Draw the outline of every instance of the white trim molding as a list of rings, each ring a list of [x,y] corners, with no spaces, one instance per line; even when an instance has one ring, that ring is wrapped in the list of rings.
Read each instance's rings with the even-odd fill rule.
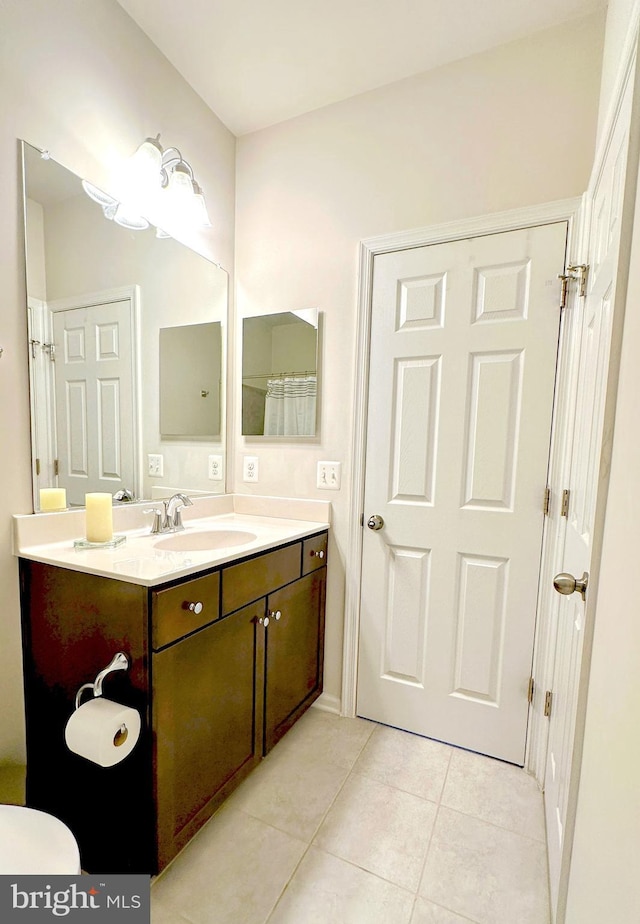
[[[362,544],[363,502],[364,495],[367,407],[372,285],[374,258],[380,254],[567,220],[569,224],[569,238],[571,242],[581,205],[581,198],[573,198],[398,233],[365,239],[360,244],[357,320],[356,367],[354,388],[355,412],[352,451],[352,489],[349,519],[349,537],[347,550],[342,695],[342,715],[353,717],[357,711],[357,667],[360,620],[360,596]]]
[[[328,693],[323,692],[317,700],[311,705],[316,709],[338,715],[341,715],[341,702],[338,697]]]

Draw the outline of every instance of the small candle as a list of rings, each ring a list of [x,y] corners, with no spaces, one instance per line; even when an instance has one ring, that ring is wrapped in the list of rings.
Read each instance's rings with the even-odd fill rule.
[[[86,537],[89,542],[109,542],[113,537],[112,508],[112,496],[108,493],[89,493],[85,495]]]
[[[39,490],[40,507],[40,511],[45,512],[66,510],[67,506],[66,497],[66,490],[63,488],[43,488]]]

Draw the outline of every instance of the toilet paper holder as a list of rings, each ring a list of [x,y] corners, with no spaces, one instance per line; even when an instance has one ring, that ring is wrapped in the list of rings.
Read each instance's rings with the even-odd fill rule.
[[[129,667],[129,660],[123,652],[118,652],[114,656],[109,664],[102,670],[97,675],[93,683],[85,683],[78,689],[75,699],[75,710],[79,708],[84,691],[88,690],[92,690],[94,697],[99,697],[103,695],[102,686],[107,675],[113,672],[121,670],[127,670]]]

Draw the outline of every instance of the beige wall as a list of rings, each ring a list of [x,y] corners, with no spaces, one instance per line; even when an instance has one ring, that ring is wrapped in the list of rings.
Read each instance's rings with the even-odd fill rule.
[[[565,924],[636,924],[640,918],[640,878],[637,871],[640,854],[640,735],[638,727],[640,711],[640,621],[632,578],[640,561],[640,496],[636,477],[640,469],[640,442],[637,424],[637,406],[640,389],[640,372],[637,360],[640,343],[640,194],[636,203],[612,457],[596,614],[579,793]],[[637,21],[638,3],[631,0],[609,0],[599,123],[602,135],[631,23]]]
[[[1,0],[0,7],[0,152],[5,180],[19,176],[17,139],[23,138],[37,146],[48,148],[59,161],[97,184],[108,187],[110,168],[118,158],[128,156],[144,137],[161,131],[164,144],[179,146],[191,162],[206,193],[213,229],[193,243],[206,255],[230,270],[233,260],[235,176],[235,138],[231,135],[113,0]],[[0,346],[5,349],[0,362],[0,486],[0,587],[3,591],[0,618],[0,700],[3,709],[0,730],[0,761],[21,760],[24,755],[24,735],[17,565],[11,553],[10,515],[31,510],[25,295],[21,206],[18,182],[5,183],[0,220]]]
[[[330,696],[340,697],[345,579],[344,563],[347,550],[352,429],[358,242],[365,237],[579,195],[586,189],[594,152],[603,28],[602,16],[588,18],[571,27],[549,30],[529,38],[319,110],[238,139],[236,264],[238,313],[267,312],[316,305],[323,313],[321,432],[316,443],[284,446],[236,437],[235,471],[237,491],[331,498],[334,514],[329,574],[325,690]],[[314,488],[317,460],[343,461],[343,489],[332,495]],[[251,487],[241,481],[242,455],[246,452],[259,456],[260,483]],[[235,414],[235,433],[240,434],[239,416]]]

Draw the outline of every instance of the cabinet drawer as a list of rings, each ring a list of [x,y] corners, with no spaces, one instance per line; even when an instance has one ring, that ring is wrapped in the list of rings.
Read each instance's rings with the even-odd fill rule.
[[[311,537],[303,541],[302,574],[305,575],[317,569],[326,565],[327,547],[327,541],[328,537],[326,533],[321,535]]]
[[[222,609],[224,614],[230,613],[243,606],[300,577],[301,549],[300,542],[295,544],[269,552],[250,560],[222,569]]]
[[[180,638],[217,619],[219,614],[219,597],[220,577],[219,572],[210,574],[164,590],[152,591],[153,621],[153,649],[159,649]]]

